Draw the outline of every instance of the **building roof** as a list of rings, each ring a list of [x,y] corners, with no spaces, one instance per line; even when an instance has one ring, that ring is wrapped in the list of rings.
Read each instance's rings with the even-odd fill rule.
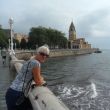
[[[70,25],[69,31],[76,31],[75,28],[74,23],[73,25],[73,20]]]

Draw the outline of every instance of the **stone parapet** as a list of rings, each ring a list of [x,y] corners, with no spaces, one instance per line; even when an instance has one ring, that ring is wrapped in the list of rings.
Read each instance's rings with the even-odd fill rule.
[[[73,56],[85,54],[90,54],[95,52],[97,50],[94,48],[92,49],[55,49],[50,51],[50,57],[55,57],[68,56]],[[36,54],[36,51],[35,50],[31,51],[33,50],[29,51],[20,51],[16,52],[16,57],[19,59],[28,60],[28,59]]]

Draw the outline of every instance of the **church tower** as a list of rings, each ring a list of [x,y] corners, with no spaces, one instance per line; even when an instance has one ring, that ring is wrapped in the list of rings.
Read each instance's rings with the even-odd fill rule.
[[[76,32],[75,27],[72,21],[69,28],[69,40],[72,41],[76,40]]]

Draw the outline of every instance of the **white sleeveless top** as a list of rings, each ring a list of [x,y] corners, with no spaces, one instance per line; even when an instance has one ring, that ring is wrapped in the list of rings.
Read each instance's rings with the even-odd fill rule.
[[[32,69],[35,67],[41,67],[40,64],[41,63],[37,60],[33,59],[29,60],[28,61],[24,63],[20,71],[17,75],[14,81],[13,81],[11,86],[9,87],[17,91],[22,91],[23,87],[25,88],[29,82],[31,79],[32,81],[33,76],[32,73]]]

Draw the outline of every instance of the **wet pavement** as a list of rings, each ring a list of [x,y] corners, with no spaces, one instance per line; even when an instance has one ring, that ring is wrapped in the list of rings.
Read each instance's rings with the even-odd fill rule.
[[[6,58],[6,62],[7,63],[3,64],[1,54],[0,57],[0,110],[7,110],[6,107],[5,99],[5,95],[6,91],[10,84],[12,80],[12,77],[11,77],[9,68],[8,63],[8,58]]]

